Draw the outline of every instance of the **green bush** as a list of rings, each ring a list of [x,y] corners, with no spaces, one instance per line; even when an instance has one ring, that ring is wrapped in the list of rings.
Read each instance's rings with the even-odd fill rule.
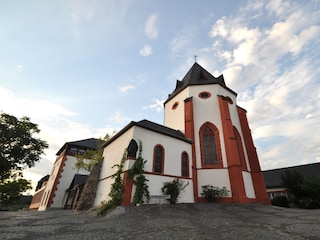
[[[275,197],[271,200],[271,204],[275,206],[283,207],[287,207],[287,208],[289,207],[289,203],[287,197],[285,196],[277,196]]]
[[[111,190],[109,194],[109,196],[111,199],[107,201],[102,203],[100,207],[96,210],[97,215],[99,216],[103,215],[110,209],[120,206],[123,200],[124,194],[124,185],[121,176],[123,169],[126,157],[126,150],[125,150],[122,157],[120,164],[116,164],[111,168],[117,168],[117,170],[112,176],[115,180],[113,184],[111,186]]]
[[[135,186],[136,184],[136,188],[135,193],[133,199],[133,205],[142,204],[145,202],[149,202],[150,201],[150,197],[149,188],[147,184],[149,180],[145,177],[144,172],[144,167],[146,162],[147,162],[142,156],[142,143],[140,140],[139,145],[139,152],[138,157],[135,161],[131,169],[128,170],[128,178],[132,178],[133,179],[135,175],[137,176],[135,180],[134,181]]]
[[[173,181],[169,182],[165,182],[162,188],[162,192],[167,195],[170,195],[171,197],[169,200],[171,204],[176,204],[179,196],[182,189],[183,182],[178,179],[174,179]]]
[[[206,198],[208,202],[215,202],[217,197],[225,197],[227,196],[229,192],[226,188],[226,187],[221,188],[210,185],[206,185],[202,186],[202,191],[201,196],[202,196]]]
[[[308,198],[304,198],[302,199],[298,202],[298,206],[301,208],[310,209],[316,209],[320,208],[320,199]]]
[[[294,202],[298,207],[303,208],[320,208],[320,178],[315,176],[308,176],[304,177],[296,171],[287,171],[281,176],[283,186],[287,188],[289,192],[293,197]]]

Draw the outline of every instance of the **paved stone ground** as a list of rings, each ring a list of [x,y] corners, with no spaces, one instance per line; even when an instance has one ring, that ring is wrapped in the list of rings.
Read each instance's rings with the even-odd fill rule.
[[[47,240],[56,239],[88,240],[93,239],[179,239],[276,239],[320,239],[320,210],[290,209],[253,204],[242,205],[236,204],[191,204],[165,205],[146,205],[138,207],[119,207],[103,217],[96,217],[94,212],[77,213],[67,210],[54,210],[43,212],[32,211],[20,212],[0,212],[0,240],[13,239],[43,239]]]

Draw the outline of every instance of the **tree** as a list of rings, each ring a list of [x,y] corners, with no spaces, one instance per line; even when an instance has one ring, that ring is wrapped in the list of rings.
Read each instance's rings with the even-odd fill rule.
[[[22,177],[22,170],[28,167],[33,167],[35,163],[40,160],[40,156],[44,153],[44,149],[48,147],[47,143],[34,136],[34,135],[39,133],[40,131],[37,124],[32,123],[28,117],[23,117],[20,119],[18,119],[14,116],[5,113],[1,113],[0,116],[0,182],[4,182],[8,178],[18,175]]]
[[[22,170],[26,168],[34,166],[35,162],[39,161],[41,156],[44,152],[44,149],[48,147],[47,143],[34,136],[40,132],[40,131],[37,125],[31,122],[28,117],[23,117],[19,120],[14,116],[5,113],[1,113],[0,116],[0,204],[6,207],[19,201],[22,193],[29,189],[32,189],[30,182],[23,178]]]
[[[282,185],[286,187],[290,194],[292,194],[293,197],[296,203],[301,199],[303,193],[302,192],[302,184],[304,179],[303,176],[296,171],[291,171],[287,170],[281,177],[282,183]]]
[[[102,160],[103,158],[103,150],[104,149],[100,148],[97,150],[87,149],[85,153],[83,154],[76,154],[76,159],[77,159],[75,163],[75,168],[79,171],[80,169],[85,170],[89,172],[91,172],[92,168],[97,162]]]
[[[5,208],[9,205],[19,202],[23,192],[27,190],[32,189],[30,182],[25,179],[19,178],[21,179],[16,179],[8,181],[4,183],[0,184],[0,204],[4,206]]]
[[[289,192],[293,197],[296,205],[302,208],[320,208],[320,178],[314,176],[310,176],[304,177],[296,171],[287,171],[281,176],[283,186],[285,186]]]

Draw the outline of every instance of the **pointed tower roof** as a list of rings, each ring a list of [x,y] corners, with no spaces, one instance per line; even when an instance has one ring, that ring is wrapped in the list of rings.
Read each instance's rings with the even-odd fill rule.
[[[237,94],[226,86],[222,73],[218,78],[215,77],[196,62],[195,62],[191,68],[183,78],[181,81],[177,80],[175,89],[174,90],[170,95],[169,93],[168,99],[164,102],[166,103],[184,89],[189,86],[196,85],[217,84],[237,95]]]

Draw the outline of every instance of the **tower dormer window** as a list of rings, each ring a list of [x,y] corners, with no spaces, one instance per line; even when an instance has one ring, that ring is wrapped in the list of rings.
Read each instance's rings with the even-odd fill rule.
[[[203,91],[205,92],[200,92],[198,96],[200,97],[198,98],[206,99],[211,97],[211,94],[209,92]]]
[[[179,102],[175,102],[172,107],[172,110],[178,109],[177,108],[179,104]]]

